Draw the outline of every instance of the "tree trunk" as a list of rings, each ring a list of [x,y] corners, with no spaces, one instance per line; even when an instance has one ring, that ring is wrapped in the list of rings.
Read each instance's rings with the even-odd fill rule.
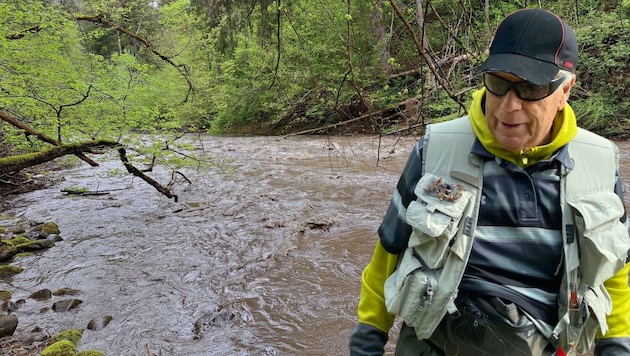
[[[389,77],[392,73],[391,67],[389,64],[390,55],[389,46],[389,41],[386,36],[386,32],[385,28],[383,24],[383,0],[376,0],[374,6],[375,7],[374,14],[372,18],[372,23],[375,33],[377,44],[376,48],[380,49],[380,53],[378,54],[380,61],[382,70],[385,75],[385,77]]]
[[[424,51],[429,51],[429,45],[426,33],[425,26],[425,13],[422,4],[422,0],[416,0],[416,18],[418,23],[419,31],[421,35],[421,39],[422,47]]]

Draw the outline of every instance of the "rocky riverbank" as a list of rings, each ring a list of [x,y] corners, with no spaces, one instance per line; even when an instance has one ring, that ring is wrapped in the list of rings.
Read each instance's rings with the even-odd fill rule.
[[[51,312],[51,318],[56,313],[70,312],[84,301],[74,297],[80,295],[80,290],[68,288],[63,288],[53,291],[46,289],[34,290],[28,298],[14,299],[14,291],[0,289],[0,345],[1,355],[34,355],[53,356],[60,355],[69,356],[73,355],[90,356],[103,355],[101,351],[91,350],[77,352],[77,344],[80,342],[83,330],[79,329],[69,330],[56,335],[50,335],[47,331],[37,327],[15,333],[19,324],[20,307],[28,302],[41,303],[40,313],[46,313]],[[51,221],[45,222],[30,221],[14,217],[0,215],[0,281],[5,281],[20,277],[20,273],[24,271],[24,265],[28,265],[27,259],[50,248],[55,247],[58,242],[63,241],[57,224]],[[87,327],[93,329],[106,327],[108,320],[92,320]]]

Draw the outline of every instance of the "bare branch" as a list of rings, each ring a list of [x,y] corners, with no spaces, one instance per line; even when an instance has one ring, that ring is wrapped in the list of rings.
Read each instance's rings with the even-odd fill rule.
[[[408,32],[412,37],[419,53],[426,63],[440,85],[446,92],[452,100],[453,100],[467,113],[467,109],[463,102],[461,102],[459,98],[452,90],[449,83],[441,76],[435,62],[424,49],[414,30],[401,11],[395,0],[390,0],[390,4],[399,18],[404,24]]]

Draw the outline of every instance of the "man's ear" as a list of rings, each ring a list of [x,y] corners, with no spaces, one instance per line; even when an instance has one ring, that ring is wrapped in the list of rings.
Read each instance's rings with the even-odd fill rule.
[[[560,100],[558,103],[558,111],[559,111],[563,110],[565,105],[567,102],[571,92],[571,90],[575,82],[575,76],[572,76],[570,80],[564,84],[563,84],[561,89],[562,91],[562,95]]]

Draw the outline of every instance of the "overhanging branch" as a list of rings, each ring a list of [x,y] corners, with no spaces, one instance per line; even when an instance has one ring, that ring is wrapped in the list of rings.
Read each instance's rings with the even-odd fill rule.
[[[151,52],[175,68],[183,76],[187,83],[189,88],[183,103],[187,101],[193,89],[192,81],[190,80],[188,70],[186,66],[182,64],[177,64],[170,58],[154,48],[150,41],[136,33],[118,25],[109,20],[108,21],[102,13],[98,15],[76,15],[72,18],[79,21],[85,21],[99,24],[108,28],[111,28],[121,32],[135,39],[141,43]]]

